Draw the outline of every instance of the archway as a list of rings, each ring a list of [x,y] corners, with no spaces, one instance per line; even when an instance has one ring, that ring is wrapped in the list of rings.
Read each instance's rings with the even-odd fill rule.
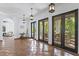
[[[12,37],[14,34],[14,24],[13,20],[9,18],[6,18],[2,20],[2,34],[3,38],[4,36],[8,37]]]

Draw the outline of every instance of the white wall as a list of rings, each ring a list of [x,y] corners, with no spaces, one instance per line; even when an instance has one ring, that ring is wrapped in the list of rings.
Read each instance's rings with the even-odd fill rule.
[[[16,19],[13,19],[14,23],[14,38],[18,38],[19,36],[19,23],[18,19],[14,18]]]
[[[23,24],[22,21],[23,20],[15,19],[14,20],[15,26],[14,31],[15,29],[15,35],[14,33],[15,38],[19,38],[20,37],[20,33],[25,33],[24,37],[25,35],[26,37],[26,32],[28,27],[30,26],[26,24],[30,22],[27,22]],[[22,28],[20,27],[23,26]]]
[[[26,26],[28,31],[28,35],[26,36],[31,37],[31,22],[28,18],[27,23],[27,25]]]
[[[36,38],[38,41],[38,20],[40,20],[48,17],[49,19],[49,30],[48,37],[49,35],[48,39],[48,43],[51,44],[52,44],[52,16],[56,15],[70,11],[75,9],[79,9],[79,4],[77,3],[64,3],[60,5],[55,7],[55,12],[51,14],[49,14],[48,9],[46,9],[42,11],[38,14],[36,16],[34,21],[37,21],[37,31]],[[78,46],[78,51],[79,49],[79,44]],[[79,35],[77,36],[79,37]],[[79,40],[79,38],[77,39]],[[32,20],[32,22],[33,22],[33,21]],[[79,23],[78,22],[78,24],[79,24]],[[79,27],[78,26],[78,28],[79,28]],[[79,33],[79,32],[78,31],[78,33]]]

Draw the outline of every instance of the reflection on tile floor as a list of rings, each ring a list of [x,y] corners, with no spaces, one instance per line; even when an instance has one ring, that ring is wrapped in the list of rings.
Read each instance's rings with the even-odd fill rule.
[[[74,54],[67,52],[62,49],[57,48],[46,44],[42,42],[37,41],[32,39],[27,39],[21,40],[23,39],[19,39],[13,40],[15,39],[10,37],[6,37],[2,39],[4,40],[1,42],[0,40],[0,56],[73,56],[77,54]]]

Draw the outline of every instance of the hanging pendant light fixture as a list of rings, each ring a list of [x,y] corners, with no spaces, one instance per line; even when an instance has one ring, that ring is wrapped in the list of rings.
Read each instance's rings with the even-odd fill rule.
[[[23,21],[25,21],[25,14],[23,14]]]
[[[55,11],[55,4],[54,3],[50,3],[49,6],[49,12],[52,13]]]
[[[30,20],[33,20],[34,18],[33,14],[32,13],[32,9],[34,8],[31,8],[31,11]]]
[[[23,18],[22,22],[25,23],[26,23],[25,16],[25,14],[23,14]]]

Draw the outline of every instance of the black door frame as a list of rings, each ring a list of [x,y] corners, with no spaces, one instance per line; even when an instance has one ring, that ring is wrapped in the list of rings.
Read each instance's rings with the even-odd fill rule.
[[[61,16],[63,15],[61,14],[53,16],[52,17],[52,45],[54,45],[61,48],[62,46],[62,42],[59,46],[59,44],[55,44],[54,41],[54,17],[61,17],[61,27],[62,27],[62,17]],[[62,29],[61,30],[61,43],[62,41]]]
[[[60,14],[58,15],[52,16],[52,45],[54,45],[65,49],[73,52],[78,53],[78,9],[76,9],[74,10]],[[69,48],[64,45],[65,39],[65,34],[64,36],[65,32],[65,15],[70,14],[72,13],[75,13],[75,49]],[[54,44],[54,17],[58,17],[56,16],[61,16],[61,46],[57,45]]]
[[[48,20],[48,17],[40,20],[38,20],[38,40],[43,42],[48,43],[47,41],[44,41],[44,20]],[[43,23],[43,40],[41,40],[39,39],[40,31],[39,33],[40,29],[40,25],[39,24],[41,20]],[[49,26],[48,25],[48,27],[49,27]]]
[[[40,25],[39,25],[41,21],[43,23],[43,20],[38,20],[38,40],[43,42],[44,40],[41,40],[39,38],[41,38],[39,36],[40,35]],[[44,30],[43,30],[44,33]],[[43,33],[42,34],[43,34]],[[43,37],[43,36],[42,36]],[[44,38],[43,39],[44,39]]]
[[[32,24],[34,24],[37,22],[35,21],[33,22],[31,22],[31,38],[35,39],[36,38],[32,36]],[[36,25],[34,25],[34,26],[35,26]],[[35,33],[34,32],[34,34],[35,34]]]

